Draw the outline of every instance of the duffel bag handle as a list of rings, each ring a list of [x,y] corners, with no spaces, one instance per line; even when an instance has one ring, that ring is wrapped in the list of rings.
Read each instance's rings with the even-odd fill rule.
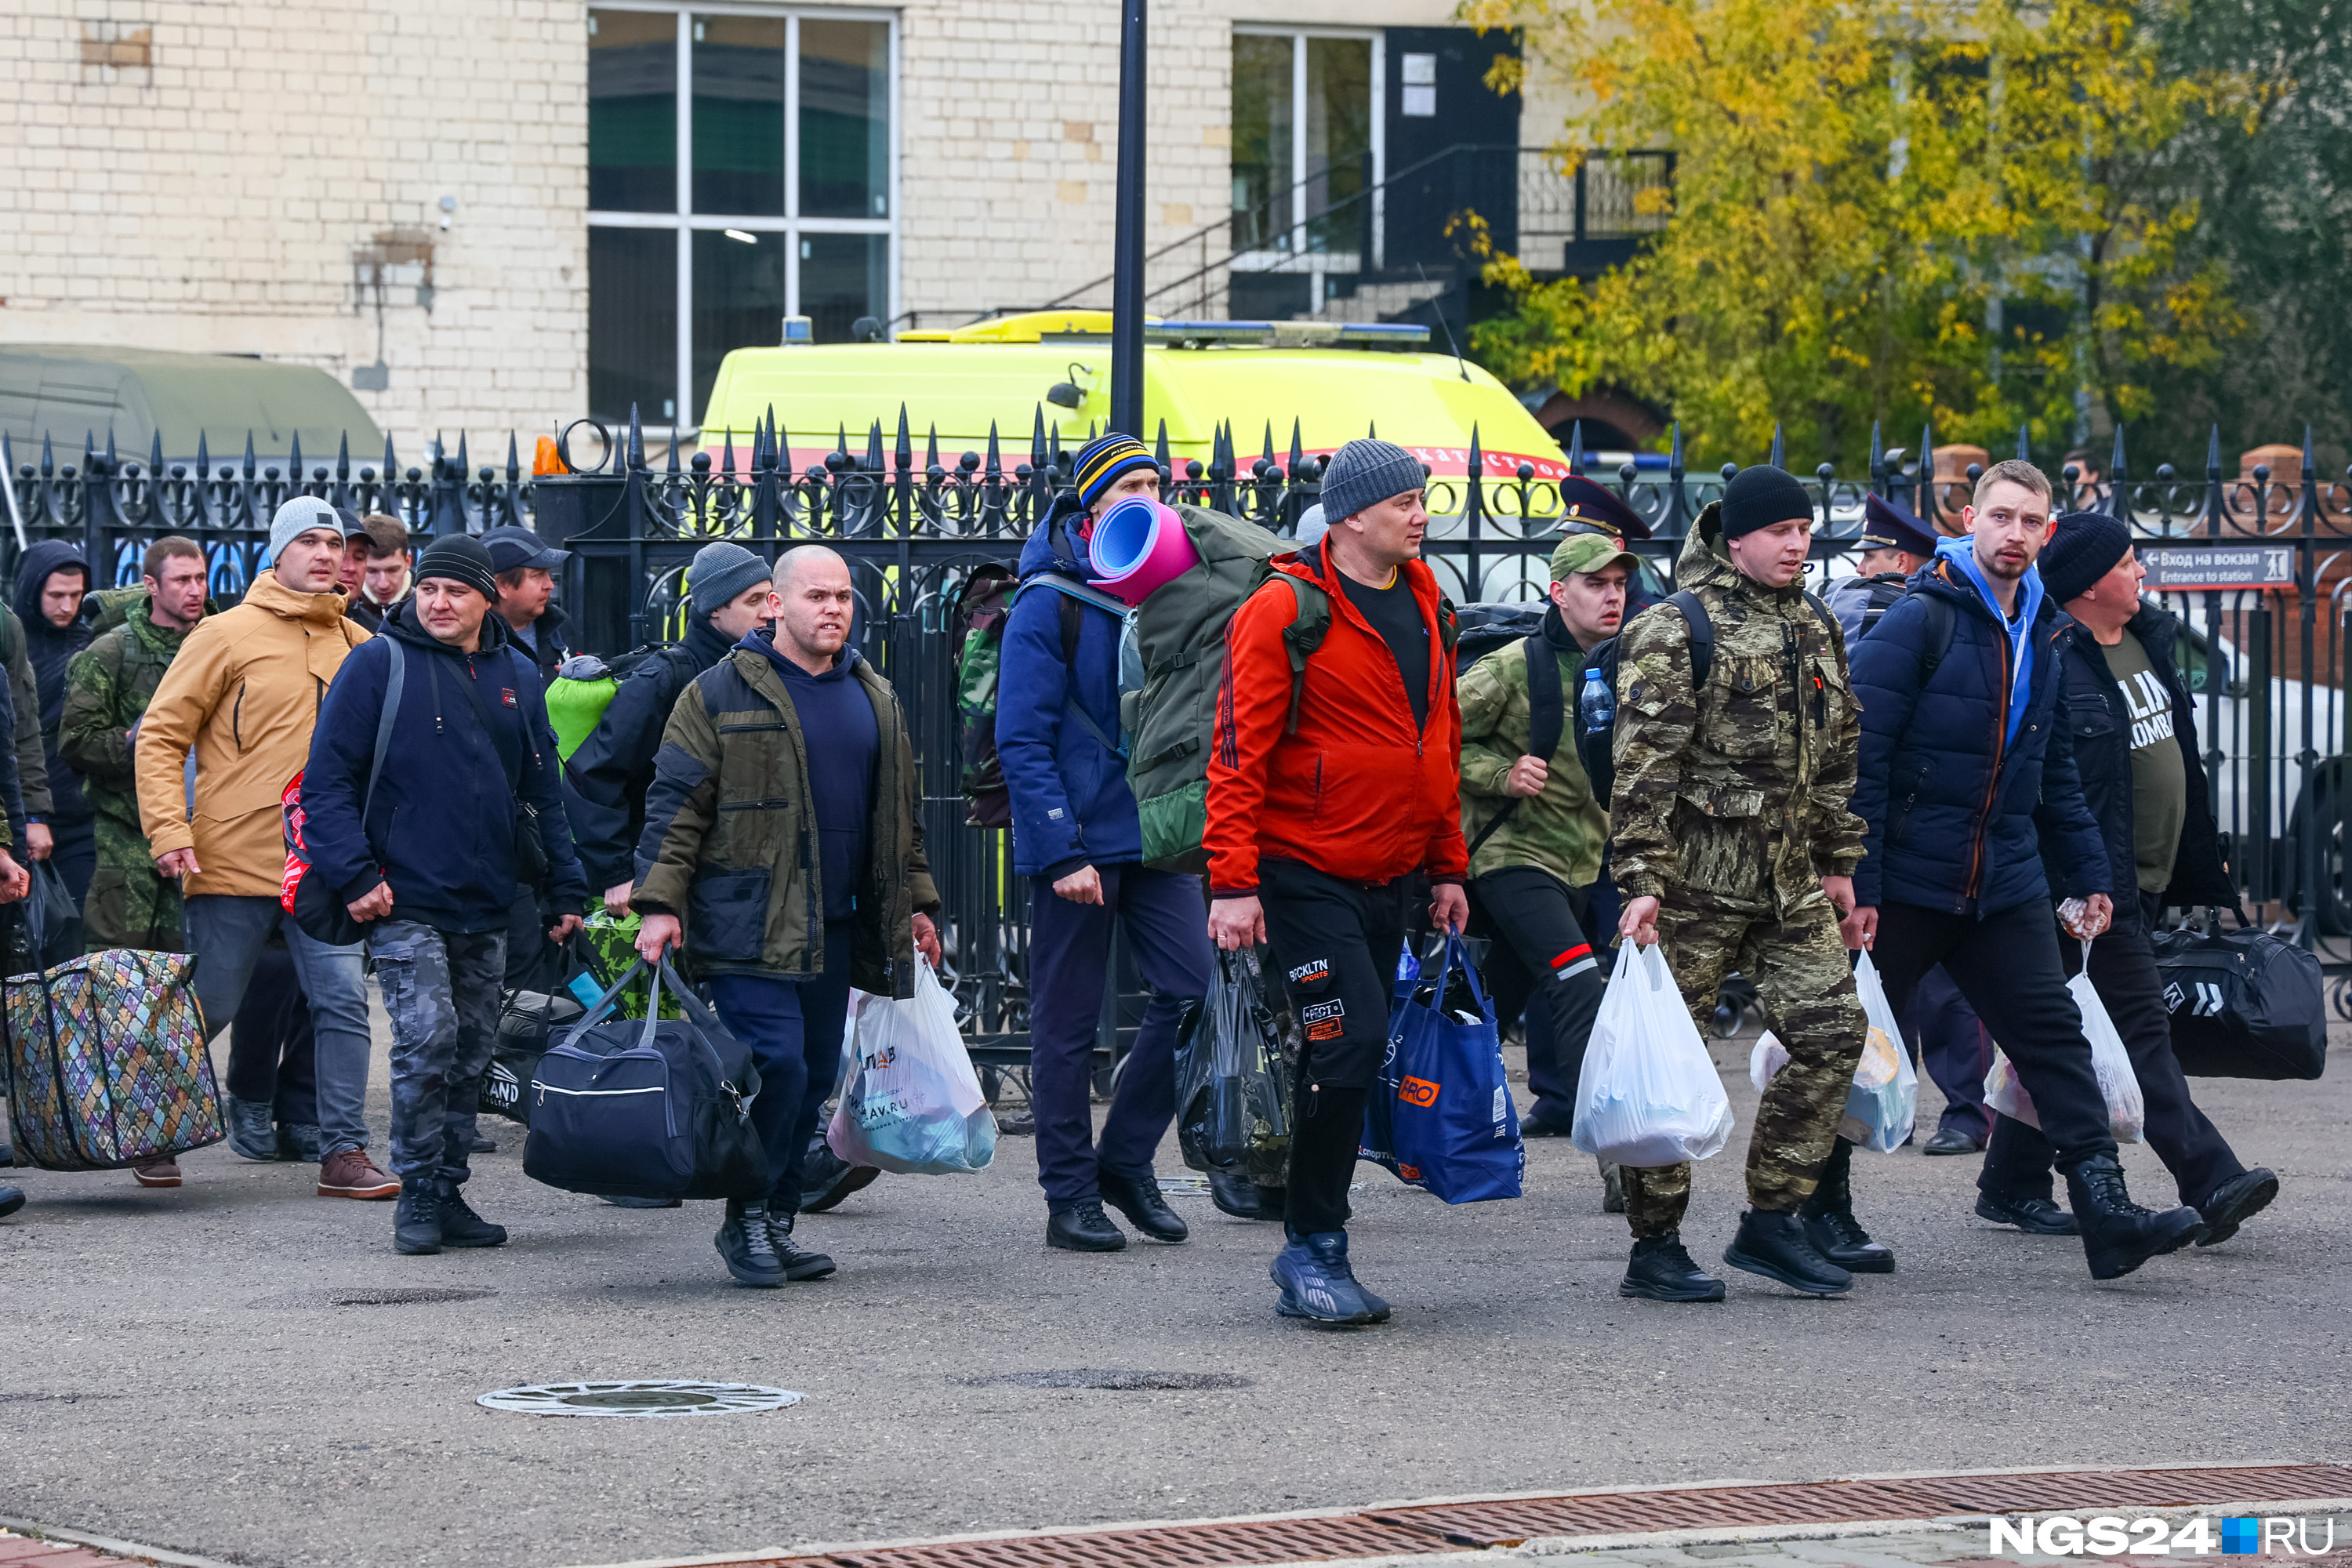
[[[601,1022],[614,1007],[619,995],[646,967],[645,961],[640,957],[635,959],[613,984],[600,994],[569,1033],[567,1037],[575,1037]],[[648,1006],[648,1036],[653,1016],[658,1012],[657,1006]],[[668,966],[666,962],[662,967],[666,972]]]

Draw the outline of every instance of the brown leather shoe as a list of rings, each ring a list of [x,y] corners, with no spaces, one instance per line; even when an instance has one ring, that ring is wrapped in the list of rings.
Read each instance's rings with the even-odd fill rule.
[[[372,1201],[387,1201],[398,1198],[402,1183],[374,1166],[362,1149],[343,1149],[331,1153],[321,1163],[316,1191],[318,1195]]]
[[[182,1186],[182,1175],[174,1158],[165,1158],[133,1165],[131,1170],[139,1185],[150,1188],[176,1188]]]

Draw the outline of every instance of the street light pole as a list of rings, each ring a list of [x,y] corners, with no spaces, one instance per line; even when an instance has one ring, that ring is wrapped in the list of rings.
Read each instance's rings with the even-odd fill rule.
[[[1122,26],[1115,235],[1110,427],[1143,439],[1144,210],[1146,108],[1145,53],[1146,0],[1121,0]]]

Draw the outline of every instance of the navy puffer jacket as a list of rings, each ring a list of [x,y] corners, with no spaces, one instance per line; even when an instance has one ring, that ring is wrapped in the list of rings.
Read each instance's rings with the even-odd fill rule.
[[[1939,559],[1913,576],[1911,593],[1888,610],[1851,655],[1852,682],[1863,709],[1859,776],[1851,808],[1867,823],[1866,854],[1854,873],[1856,900],[1870,907],[1895,901],[1979,917],[2053,896],[2044,872],[2042,846],[2065,871],[2060,897],[2113,891],[2104,841],[2084,801],[2066,726],[2056,720],[2063,686],[2059,631],[2064,618],[2054,605],[2042,604],[2030,635],[2034,648],[2025,708],[2013,744],[2005,741],[2005,701],[2013,676],[2008,636],[1979,592],[1953,563]],[[1927,608],[1931,598],[1948,605],[1951,640],[1931,674],[1927,668],[1938,616]]]

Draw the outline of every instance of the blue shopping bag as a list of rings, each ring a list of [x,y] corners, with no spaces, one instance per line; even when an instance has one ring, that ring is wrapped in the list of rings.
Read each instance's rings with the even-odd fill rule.
[[[1520,1196],[1524,1155],[1516,1111],[1507,1083],[1495,1011],[1457,938],[1448,936],[1443,963],[1395,1007],[1386,1056],[1369,1102],[1360,1156],[1385,1165],[1403,1180],[1454,1204]]]

